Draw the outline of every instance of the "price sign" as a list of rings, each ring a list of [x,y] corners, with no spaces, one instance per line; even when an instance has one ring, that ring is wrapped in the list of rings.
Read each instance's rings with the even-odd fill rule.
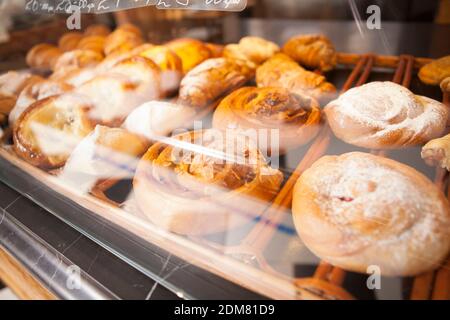
[[[247,5],[247,0],[157,0],[157,8],[162,9],[181,9],[198,10],[221,11],[241,11],[245,9]]]

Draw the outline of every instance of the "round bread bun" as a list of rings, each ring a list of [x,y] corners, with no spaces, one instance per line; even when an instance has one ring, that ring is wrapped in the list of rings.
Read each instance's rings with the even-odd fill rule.
[[[450,211],[448,202],[444,195],[431,181],[411,167],[393,160],[361,152],[354,152],[336,156],[324,156],[303,173],[294,187],[292,208],[295,227],[307,247],[320,258],[336,266],[352,271],[366,273],[369,266],[378,266],[383,276],[413,276],[437,267],[448,254],[450,247]]]

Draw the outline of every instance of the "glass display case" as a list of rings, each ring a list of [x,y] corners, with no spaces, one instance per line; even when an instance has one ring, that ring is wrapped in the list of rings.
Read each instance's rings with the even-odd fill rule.
[[[182,298],[353,299],[450,299],[449,251],[450,247],[450,209],[448,201],[449,136],[447,127],[450,85],[449,2],[390,1],[331,1],[328,8],[320,1],[149,1],[34,1],[10,9],[5,1],[2,11],[12,22],[2,27],[8,35],[0,47],[0,120],[1,124],[0,181],[39,206]]]

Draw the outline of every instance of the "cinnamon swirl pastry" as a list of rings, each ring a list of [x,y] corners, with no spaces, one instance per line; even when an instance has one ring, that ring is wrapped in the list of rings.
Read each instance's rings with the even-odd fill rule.
[[[448,255],[450,247],[450,211],[448,202],[444,194],[430,181],[415,169],[390,159],[365,153],[356,152],[335,156],[324,156],[304,172],[294,187],[292,211],[296,228],[306,246],[320,258],[334,265],[348,270],[365,273],[370,265],[378,266],[383,276],[413,276],[434,268]]]
[[[320,70],[325,72],[334,68],[337,62],[337,56],[336,51],[331,41],[325,35],[316,35],[299,35],[288,40],[283,47],[283,52],[298,62],[303,66]]]
[[[177,55],[181,58],[183,67],[183,72],[186,73],[207,59],[211,58],[212,54],[209,48],[202,42],[194,39],[183,38],[170,41],[164,45],[171,50]]]
[[[250,140],[242,136],[224,137],[219,130],[209,130],[188,132],[176,136],[171,139],[175,145],[180,143],[182,148],[157,142],[150,148],[139,163],[133,183],[133,187],[138,206],[142,212],[155,224],[170,231],[181,234],[197,235],[221,232],[254,221],[277,193],[283,178],[282,173],[269,167],[261,154]],[[198,153],[200,148],[210,151],[211,155]],[[241,149],[229,148],[235,144]],[[184,144],[187,148],[182,150]]]
[[[210,105],[228,93],[243,85],[252,77],[253,73],[251,69],[244,65],[239,64],[225,58],[214,58],[205,61],[190,71],[181,81],[179,93],[179,103],[199,108],[204,108]]]
[[[69,51],[74,50],[77,48],[78,44],[81,40],[83,38],[83,34],[79,32],[74,31],[72,32],[68,32],[66,33],[62,36],[61,37],[58,42],[58,46],[61,51],[65,52]]]
[[[266,88],[245,87],[235,91],[222,100],[214,113],[213,120],[213,127],[221,130],[234,129],[245,132],[249,129],[253,129],[254,137],[259,137],[257,130],[265,129],[269,130],[274,129],[278,130],[279,134],[279,141],[262,141],[258,140],[258,145],[259,149],[267,154],[277,146],[280,152],[284,153],[290,149],[295,148],[308,142],[318,133],[320,126],[320,107],[317,101],[309,96],[299,95],[294,93],[290,93],[287,89],[270,87]],[[267,132],[267,138],[271,137],[271,133]]]
[[[62,167],[72,151],[81,139],[94,129],[93,123],[89,120],[88,111],[91,106],[87,100],[81,96],[70,94],[57,95],[36,102],[29,107],[19,118],[14,127],[13,133],[14,149],[17,154],[22,158],[33,165],[45,169],[52,169]]]
[[[62,53],[62,52],[59,48],[49,44],[38,44],[31,49],[27,54],[26,58],[26,62],[29,66],[33,68],[49,70],[53,70],[55,63]]]
[[[390,82],[372,82],[349,90],[327,105],[324,110],[331,128],[336,136],[347,143],[362,147],[375,149],[407,147],[424,143],[441,135],[445,129],[448,117],[447,107],[439,102],[423,96],[415,95],[403,86]]]
[[[258,37],[243,37],[238,44],[232,44],[225,46],[224,53],[224,57],[231,59],[239,60],[245,62],[250,66],[254,68],[267,60],[275,54],[281,50],[278,45],[274,43]]]
[[[433,61],[425,65],[420,69],[418,74],[419,78],[423,83],[431,85],[439,85],[441,81],[445,79],[446,77],[450,77],[450,55],[449,55]]]
[[[306,70],[299,65],[285,54],[279,53],[268,60],[256,70],[256,80],[258,87],[282,87],[299,94],[312,96],[320,101],[328,100],[335,94],[336,90],[333,84],[327,82],[325,77],[310,71]]]
[[[69,91],[73,89],[73,87],[63,82],[59,82],[47,80],[43,80],[31,84],[25,87],[20,94],[17,99],[16,103],[14,107],[11,111],[9,115],[9,125],[12,127],[21,114],[31,105],[35,102],[46,98],[52,96],[61,94]]]

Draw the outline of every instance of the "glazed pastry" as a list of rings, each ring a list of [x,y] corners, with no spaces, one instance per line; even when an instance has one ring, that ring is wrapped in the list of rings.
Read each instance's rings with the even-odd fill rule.
[[[441,135],[445,129],[448,116],[447,107],[443,104],[427,97],[415,95],[405,87],[391,82],[373,82],[348,90],[337,99],[329,103],[324,109],[330,126],[336,136],[347,143],[366,148],[379,149],[397,148],[418,145],[426,142]]]
[[[104,73],[96,76],[75,89],[75,92],[89,97],[94,107],[90,111],[89,115],[93,122],[113,127],[121,125],[126,116],[135,108],[147,101],[158,99],[162,97],[160,86],[160,70],[158,66],[150,60],[143,57],[133,57],[122,61],[110,69],[108,73]]]
[[[433,85],[439,85],[441,81],[450,76],[450,55],[449,55],[433,61],[427,64],[420,69],[418,75],[421,81],[426,84]]]
[[[188,124],[190,120],[194,119],[195,115],[194,109],[182,105],[165,102],[156,101],[152,101],[143,104],[131,112],[126,119],[122,127],[128,130],[128,131],[145,137],[150,140],[156,140],[163,136],[167,136],[176,129],[181,128]]]
[[[137,47],[143,43],[142,35],[138,28],[134,26],[126,24],[120,27],[106,37],[104,45],[104,52],[107,56],[113,53],[123,53],[131,50]]]
[[[14,107],[11,111],[9,115],[9,125],[12,127],[21,114],[31,105],[35,102],[46,98],[52,96],[61,94],[69,91],[73,89],[73,87],[63,82],[59,82],[47,80],[42,80],[35,83],[30,84],[24,88],[18,97]]]
[[[57,60],[55,64],[54,68],[57,72],[62,69],[70,67],[78,69],[80,68],[91,67],[95,66],[103,60],[103,55],[95,51],[89,50],[83,50],[77,49],[79,50],[74,50],[63,53]]]
[[[58,59],[62,53],[62,52],[59,48],[49,44],[38,44],[31,49],[27,54],[26,58],[26,62],[30,67],[35,68],[49,70],[53,70],[55,64]]]
[[[437,165],[450,171],[450,135],[446,135],[446,136],[429,141],[422,149],[421,156],[428,164],[433,165]]]
[[[10,71],[0,76],[0,114],[2,114],[6,117],[10,112],[13,108],[16,103],[17,98],[20,93],[26,86],[44,80],[40,77],[27,72],[22,72]]]
[[[63,36],[62,35],[58,42],[58,46],[61,51],[65,52],[69,51],[74,50],[77,48],[78,44],[81,40],[83,38],[83,34],[79,32],[74,31],[72,32],[65,33]]]
[[[441,81],[440,86],[443,92],[450,93],[450,76]]]
[[[138,162],[141,157],[147,150],[149,146],[148,142],[144,139],[121,128],[110,128],[103,126],[97,125],[94,130],[80,142],[72,152],[63,169],[59,177],[68,183],[76,187],[78,192],[89,192],[99,180],[113,179],[124,179],[133,177]]]
[[[77,49],[84,50],[88,50],[96,52],[98,54],[103,56],[106,38],[103,36],[90,35],[92,36],[86,36],[81,39],[77,46]]]
[[[233,129],[251,133],[258,141],[258,146],[260,150],[266,154],[271,154],[275,150],[284,153],[290,149],[295,148],[308,142],[318,133],[320,126],[320,106],[316,100],[308,96],[291,93],[286,89],[269,87],[265,88],[248,87],[244,87],[233,92],[221,101],[214,113],[213,120],[213,127],[222,130]],[[272,129],[278,131],[279,141],[270,141]],[[258,138],[264,128],[268,130],[266,139],[260,139]]]
[[[84,34],[86,36],[101,36],[105,37],[109,35],[111,32],[110,28],[105,25],[101,24],[94,24],[89,26],[85,29]]]
[[[64,94],[59,96],[54,96],[38,101],[33,104],[20,116],[15,125],[13,131],[14,149],[17,154],[32,165],[45,169],[52,169],[62,167],[72,151],[81,139],[92,131],[94,127],[88,116],[88,112],[91,107],[90,102],[81,96],[70,94]]]
[[[258,68],[256,72],[256,80],[258,87],[284,87],[292,92],[304,95],[309,95],[321,101],[328,100],[335,95],[336,89],[333,84],[327,82],[325,77],[310,71],[304,69],[285,54],[280,53],[275,55]]]
[[[209,48],[203,42],[193,39],[183,38],[168,42],[165,46],[171,50],[181,58],[183,67],[183,72],[186,73],[207,59],[211,58],[212,54]]]
[[[225,47],[223,56],[230,59],[240,60],[246,62],[250,66],[254,68],[264,62],[270,58],[275,54],[281,50],[278,45],[274,43],[258,37],[243,37],[238,44],[230,44]]]
[[[337,62],[337,56],[335,48],[329,39],[323,35],[299,35],[288,40],[283,47],[283,52],[299,63],[303,66],[315,69],[318,69],[325,72],[333,69]]]
[[[365,153],[356,152],[335,156],[324,156],[304,172],[294,187],[292,209],[295,226],[306,246],[320,258],[332,264],[347,270],[364,273],[370,265],[379,266],[382,276],[413,276],[435,268],[448,254],[450,247],[450,214],[449,205],[445,196],[433,183],[415,169],[390,159]]]
[[[143,157],[138,165],[133,183],[133,188],[139,209],[155,224],[167,230],[181,234],[197,235],[221,232],[254,221],[261,213],[278,191],[283,178],[282,173],[267,166],[265,159],[250,140],[242,136],[223,136],[219,130],[210,130],[187,132],[172,138],[172,143],[185,143],[187,150],[161,143],[154,144]],[[190,146],[194,150],[200,146],[219,154],[223,154],[223,158],[192,152]],[[235,144],[241,149],[229,147]],[[228,154],[227,150],[236,150]]]
[[[252,76],[252,70],[244,65],[238,64],[230,60],[223,58],[217,58],[213,59],[208,59],[193,69],[182,79],[179,92],[179,103],[199,108],[203,108],[208,106],[215,102],[220,98],[246,83]]]

